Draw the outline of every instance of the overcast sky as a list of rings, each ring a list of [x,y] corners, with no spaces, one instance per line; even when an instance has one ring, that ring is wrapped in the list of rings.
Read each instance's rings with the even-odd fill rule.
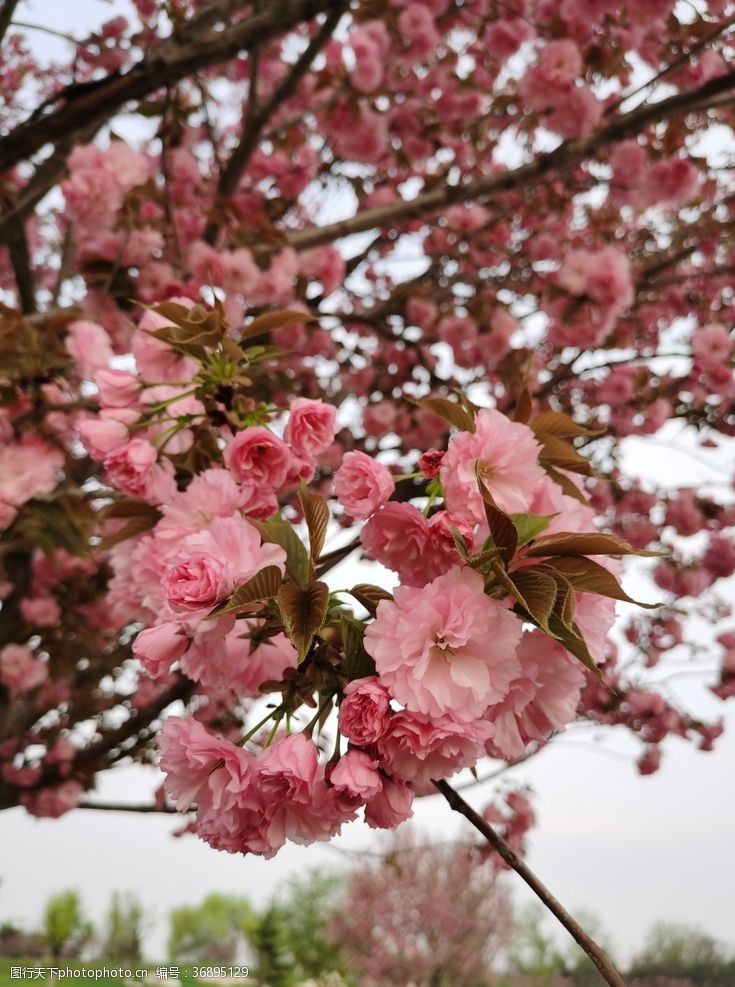
[[[516,768],[507,778],[533,786],[539,823],[531,835],[530,864],[567,907],[594,910],[623,956],[639,946],[646,928],[657,919],[697,923],[735,949],[733,890],[735,882],[735,707],[716,702],[704,687],[713,675],[701,679],[681,678],[670,684],[673,695],[705,719],[726,715],[729,728],[712,753],[703,754],[678,739],[667,743],[661,771],[649,778],[639,778],[632,761],[639,750],[623,733],[608,732],[602,749],[588,731],[570,730],[530,763]],[[272,860],[235,857],[214,851],[191,836],[174,839],[175,817],[76,811],[57,821],[35,820],[16,808],[0,814],[0,921],[12,919],[31,926],[39,921],[46,896],[67,887],[79,888],[90,916],[99,919],[113,890],[133,890],[143,899],[153,917],[145,947],[150,959],[165,957],[166,913],[175,905],[195,902],[212,890],[245,895],[263,905],[279,883],[314,866],[344,867],[350,859],[334,848],[355,851],[374,845],[379,837],[360,823],[347,826],[332,846],[288,847]],[[722,482],[725,475],[732,476],[733,450],[701,450],[673,431],[669,437],[629,441],[629,465],[652,480],[691,485]],[[50,0],[26,0],[18,7],[17,18],[65,30],[78,30],[124,9],[124,0],[75,0],[73,7]],[[141,802],[160,780],[154,771],[124,767],[104,778],[97,795],[112,801]],[[463,818],[456,821],[439,795],[417,802],[416,821],[429,836],[467,835],[470,829]],[[472,803],[482,808],[494,791],[486,785],[467,794]],[[45,52],[54,40],[40,34],[33,37]],[[517,877],[507,876],[523,901]],[[333,586],[345,577],[335,570]],[[634,577],[625,584],[635,593]]]

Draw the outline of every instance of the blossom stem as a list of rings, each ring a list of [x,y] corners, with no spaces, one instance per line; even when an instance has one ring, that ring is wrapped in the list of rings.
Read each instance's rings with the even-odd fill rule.
[[[283,706],[281,705],[272,710],[249,731],[242,737],[238,743],[238,746],[244,746],[245,743],[253,737],[255,733],[265,725],[269,720],[275,716],[279,716],[276,722],[276,726],[277,726],[283,712]]]
[[[444,780],[434,780],[433,784],[444,797],[452,809],[463,815],[481,834],[506,863],[521,877],[572,936],[590,958],[605,981],[613,987],[626,987],[625,982],[603,949],[582,928],[531,870],[527,865],[485,819],[478,813]]]

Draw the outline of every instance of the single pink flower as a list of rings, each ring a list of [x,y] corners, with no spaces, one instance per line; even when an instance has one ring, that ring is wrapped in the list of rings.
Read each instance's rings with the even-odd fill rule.
[[[334,478],[334,485],[338,500],[347,513],[353,518],[362,519],[368,518],[387,502],[395,488],[394,480],[387,468],[363,452],[353,451],[346,454]]]
[[[226,595],[227,589],[224,579],[224,565],[214,556],[203,554],[193,554],[174,564],[166,572],[163,579],[163,588],[167,601],[175,611],[198,611],[211,609]]]
[[[367,746],[374,743],[386,732],[391,719],[390,697],[386,688],[377,677],[371,676],[354,680],[345,687],[344,696],[339,711],[339,726],[341,733],[357,746]]]
[[[11,701],[43,684],[46,680],[49,672],[48,665],[35,657],[27,646],[13,643],[7,645],[0,650],[0,683],[6,687],[10,695]]]
[[[397,587],[394,601],[380,601],[374,622],[367,627],[364,639],[366,649],[375,660],[379,676],[394,698],[412,712],[436,717],[448,712],[462,722],[480,718],[490,704],[499,702],[506,694],[519,669],[516,650],[521,634],[521,622],[500,604],[485,595],[482,575],[468,568],[455,568],[420,589]]]
[[[365,752],[352,749],[343,755],[334,767],[329,778],[329,782],[334,789],[338,797],[362,803],[372,798],[382,790],[382,780],[377,768],[377,762]]]
[[[289,410],[290,416],[284,432],[284,439],[296,455],[308,460],[318,455],[332,443],[335,433],[336,408],[321,401],[302,398],[296,398],[291,402]]]
[[[484,485],[500,508],[509,513],[527,511],[538,485],[543,481],[545,474],[538,462],[540,447],[531,429],[521,423],[512,421],[495,409],[482,409],[475,417],[476,432],[458,432],[451,440],[440,469],[440,476],[445,492],[447,508],[451,513],[472,523],[485,523],[485,512],[477,481],[476,466],[478,462],[482,472]]]
[[[241,793],[246,789],[254,761],[253,755],[228,741],[216,737],[192,717],[167,717],[159,734],[160,768],[167,776],[165,787],[168,794],[174,799],[179,810],[186,811],[194,803],[203,808],[211,807],[217,811],[224,811],[236,804]]]
[[[138,634],[133,643],[133,652],[151,678],[156,679],[161,677],[169,672],[172,664],[182,657],[189,644],[189,640],[183,632],[182,626],[176,622],[164,622],[153,627],[144,629]]]
[[[430,717],[405,711],[394,714],[390,722],[388,730],[378,741],[378,748],[383,766],[391,774],[417,785],[427,785],[433,780],[446,778],[464,768],[472,767],[485,752],[485,744],[492,733],[491,725],[482,721],[471,723],[459,722],[451,716]]]
[[[260,426],[254,426],[237,433],[225,448],[224,459],[226,465],[240,482],[256,486],[264,486],[276,489],[282,486],[288,474],[291,464],[291,454],[287,445],[269,430]]]
[[[392,829],[408,819],[413,815],[412,805],[414,797],[413,789],[406,782],[386,776],[383,780],[383,786],[380,792],[368,801],[365,808],[365,822],[372,828]]]

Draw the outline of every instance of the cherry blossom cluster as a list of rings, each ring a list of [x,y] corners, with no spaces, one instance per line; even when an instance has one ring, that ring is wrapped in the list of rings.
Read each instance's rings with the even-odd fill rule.
[[[719,698],[732,696],[729,580],[734,572],[732,480],[723,454],[734,432],[732,257],[735,255],[727,168],[712,153],[713,139],[734,123],[728,69],[732,4],[719,0],[698,7],[668,0],[356,0],[340,20],[319,4],[321,14],[258,34],[257,56],[248,44],[124,105],[141,125],[128,134],[128,119],[90,117],[97,98],[111,108],[129,73],[145,79],[149,60],[179,38],[220,36],[247,20],[244,10],[213,26],[208,5],[140,0],[44,63],[34,55],[32,33],[10,24],[3,42],[0,118],[9,137],[0,218],[0,808],[22,801],[32,812],[56,816],[92,788],[97,773],[131,756],[149,764],[163,713],[181,702],[214,739],[243,752],[237,799],[224,812],[233,826],[251,800],[253,845],[268,853],[291,823],[300,839],[319,828],[285,796],[269,821],[262,805],[261,757],[272,749],[315,776],[292,800],[299,806],[329,805],[330,831],[347,817],[346,796],[336,798],[348,766],[370,819],[407,814],[411,795],[484,755],[513,760],[538,747],[574,717],[631,730],[646,745],[639,766],[654,771],[668,735],[687,737],[709,750],[721,728],[677,708],[648,681],[681,661],[711,654],[721,665],[708,682]],[[604,573],[535,553],[536,540],[603,529],[638,550],[662,554],[643,564],[664,607],[629,617],[616,644],[608,639],[614,599]],[[330,501],[330,538],[353,535],[352,546],[396,575],[393,598],[357,596],[373,622],[349,623],[346,596],[318,586],[341,556],[323,552],[315,497]],[[676,487],[638,477],[627,454],[629,436],[678,443],[717,463],[723,482],[701,483],[687,474]],[[384,732],[362,741],[355,719],[329,709],[349,709],[354,682],[368,691],[359,701],[387,692]],[[261,335],[239,338],[237,327],[285,306],[304,317],[271,321]],[[307,642],[286,624],[297,603],[323,623]],[[40,153],[57,114],[71,113],[53,156]],[[718,627],[707,647],[690,633],[689,615]],[[577,553],[619,576],[616,554]],[[238,747],[274,695],[271,722]],[[505,645],[489,656],[481,645],[491,628]],[[207,814],[207,788],[187,802]],[[562,413],[578,430],[539,418]]]

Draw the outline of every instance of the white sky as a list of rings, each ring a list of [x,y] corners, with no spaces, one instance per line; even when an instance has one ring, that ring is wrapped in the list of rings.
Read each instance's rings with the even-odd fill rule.
[[[640,945],[646,928],[659,919],[696,923],[735,949],[732,888],[735,877],[735,794],[732,784],[735,766],[735,706],[717,703],[698,680],[682,679],[673,685],[677,695],[706,719],[725,715],[729,728],[712,753],[703,754],[678,739],[667,742],[661,771],[649,778],[639,778],[632,761],[638,750],[623,733],[607,733],[604,751],[593,746],[589,731],[570,731],[530,763],[514,770],[508,777],[533,786],[539,821],[531,836],[530,865],[569,909],[585,907],[598,914],[614,945],[625,956]],[[379,837],[362,824],[352,824],[332,846],[286,847],[274,860],[235,857],[214,851],[193,837],[172,838],[176,817],[76,811],[58,821],[34,820],[20,808],[0,813],[0,921],[14,919],[30,927],[38,922],[47,895],[68,887],[79,888],[90,917],[100,919],[112,890],[132,890],[141,897],[152,917],[145,949],[152,960],[165,958],[166,915],[171,906],[198,901],[211,890],[246,895],[257,905],[263,905],[279,884],[313,866],[343,867],[347,859],[334,848],[356,851],[376,844]],[[732,464],[732,451],[727,457],[696,452],[697,459],[655,442],[636,440],[630,443],[629,465],[655,480],[694,486],[719,479]],[[16,18],[69,31],[114,15],[126,5],[122,1],[75,0],[73,22],[67,6],[52,0],[27,0],[19,6]],[[101,784],[99,795],[110,800],[138,802],[156,786],[156,772],[127,767],[110,774]],[[418,801],[415,818],[427,836],[439,839],[471,832],[465,820],[455,819],[442,798],[437,796]],[[473,789],[467,797],[480,808],[491,797],[492,788]],[[508,876],[520,902],[525,897],[514,874]],[[38,45],[48,52],[54,40],[38,34]],[[335,570],[333,586],[345,577]]]

